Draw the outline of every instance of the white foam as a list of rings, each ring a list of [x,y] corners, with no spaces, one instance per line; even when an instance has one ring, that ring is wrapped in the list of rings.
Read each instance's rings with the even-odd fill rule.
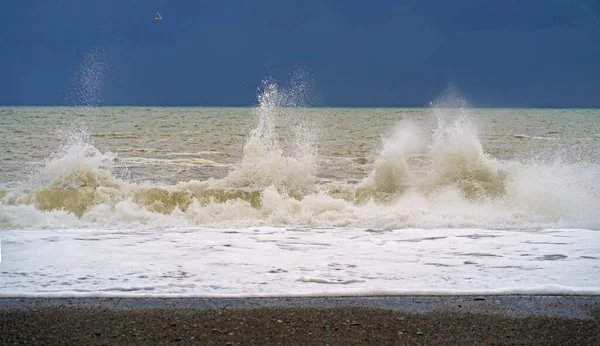
[[[0,227],[4,229],[49,227],[60,228],[77,226],[88,228],[102,227],[119,228],[189,227],[196,226],[225,227],[247,227],[257,225],[313,227],[349,227],[387,229],[410,227],[431,228],[450,228],[473,227],[514,229],[547,227],[554,228],[579,228],[600,229],[600,200],[596,178],[600,173],[600,167],[594,164],[568,165],[522,164],[509,162],[498,164],[509,173],[503,196],[466,201],[460,189],[453,186],[445,187],[432,192],[424,193],[418,189],[409,189],[387,202],[368,201],[364,203],[357,203],[330,195],[327,191],[315,191],[300,198],[290,197],[286,191],[270,186],[260,189],[261,205],[257,207],[244,200],[231,199],[224,202],[211,202],[203,205],[194,199],[184,212],[177,208],[166,214],[152,210],[134,201],[133,193],[148,190],[153,186],[120,183],[119,189],[95,189],[95,194],[98,204],[92,205],[79,217],[61,210],[46,211],[37,209],[28,202],[29,195],[14,191],[7,193],[0,207]],[[223,181],[190,182],[177,185],[160,187],[165,191],[191,193],[212,188]]]
[[[600,256],[600,242],[597,231],[581,229],[547,229],[524,231],[469,229],[404,229],[389,231],[368,231],[352,229],[290,229],[261,227],[240,229],[158,229],[146,231],[124,230],[66,230],[6,231],[2,233],[2,284],[0,296],[172,296],[221,297],[258,296],[292,296],[429,294],[600,294],[600,271],[597,263]]]

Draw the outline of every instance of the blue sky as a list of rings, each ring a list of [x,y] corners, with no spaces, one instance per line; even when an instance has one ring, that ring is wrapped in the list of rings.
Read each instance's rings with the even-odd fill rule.
[[[301,0],[212,0],[6,0],[3,4],[4,19],[0,23],[0,74],[0,104],[5,105],[166,105],[235,106],[254,105],[262,79],[272,78],[285,85],[295,71],[302,70],[312,82],[312,105],[333,106],[423,106],[436,99],[451,84],[474,105],[498,107],[600,107],[600,6],[596,0],[459,0],[447,1],[409,0],[403,1]],[[163,13],[164,21],[154,21],[156,11]]]

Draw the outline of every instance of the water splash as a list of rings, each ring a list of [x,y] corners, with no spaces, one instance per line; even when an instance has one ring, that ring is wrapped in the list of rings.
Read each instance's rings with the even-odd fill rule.
[[[504,194],[507,172],[499,168],[497,164],[484,150],[475,127],[466,115],[462,114],[450,124],[446,125],[441,122],[433,135],[429,150],[432,163],[424,185],[431,189],[436,189],[451,186],[457,187],[467,199],[476,199],[487,197],[496,197]]]
[[[95,148],[85,128],[78,127],[60,134],[64,137],[64,144],[56,151],[51,154],[31,175],[30,182],[33,188],[33,193],[26,196],[29,201],[34,203],[36,207],[42,210],[66,210],[81,215],[92,205],[105,201],[110,194],[101,189],[118,190],[121,186],[121,182],[114,176],[115,172],[114,162],[117,156],[110,152],[103,153]],[[120,172],[121,177],[127,174],[126,170]]]
[[[77,188],[83,186],[99,186],[98,177],[109,174],[113,167],[113,162],[116,158],[116,155],[110,152],[104,153],[95,148],[86,128],[76,124],[75,126],[57,133],[63,144],[46,158],[42,164],[32,176],[32,182],[39,186],[44,186],[51,185],[60,188]],[[81,181],[77,179],[71,180],[66,178],[76,173],[89,174],[94,178],[90,181]]]
[[[366,197],[373,197],[377,198],[379,194],[401,194],[417,182],[413,169],[408,160],[415,155],[423,154],[426,148],[426,140],[422,130],[412,123],[405,121],[398,124],[394,130],[391,136],[387,137],[382,140],[382,149],[374,163],[373,168],[368,177],[363,180],[358,189],[359,199],[363,199]]]
[[[258,97],[259,104],[255,111],[257,126],[250,133],[249,138],[243,150],[243,157],[238,168],[229,174],[223,182],[229,186],[262,189],[273,186],[279,191],[300,198],[313,190],[316,177],[317,165],[317,152],[315,146],[315,133],[311,126],[302,121],[291,123],[289,119],[298,118],[298,108],[306,105],[303,104],[307,90],[301,79],[293,79],[291,87],[287,89],[279,87],[274,81],[265,81],[261,92]]]

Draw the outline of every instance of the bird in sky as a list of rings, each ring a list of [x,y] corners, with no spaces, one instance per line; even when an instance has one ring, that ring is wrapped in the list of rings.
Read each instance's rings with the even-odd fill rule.
[[[156,20],[162,20],[163,18],[161,17],[161,13],[159,12],[157,12],[155,19]]]

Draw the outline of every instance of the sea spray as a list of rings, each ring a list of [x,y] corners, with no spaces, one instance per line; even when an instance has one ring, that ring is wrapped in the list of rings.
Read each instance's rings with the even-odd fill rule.
[[[558,160],[550,164],[537,162],[518,163],[512,162],[506,164],[506,169],[510,170],[511,176],[506,183],[506,194],[500,201],[505,205],[513,207],[518,218],[541,223],[549,222],[567,227],[596,228],[600,227],[600,220],[598,212],[600,208],[600,190],[598,182],[600,175],[600,165],[596,163],[568,163]]]
[[[69,102],[75,105],[89,108],[99,106],[102,100],[102,96],[108,73],[111,66],[109,61],[113,54],[111,47],[107,45],[98,45],[90,47],[84,54],[81,63],[76,67],[70,84],[71,94],[68,96]]]
[[[116,155],[110,152],[103,153],[94,147],[87,130],[83,127],[78,126],[67,130],[59,134],[63,139],[63,144],[47,158],[32,177],[32,182],[42,185],[50,185],[57,188],[77,188],[85,186],[90,186],[94,187],[104,185],[106,180],[110,180],[111,173]]]
[[[437,193],[446,188],[457,188],[465,198],[473,200],[490,197],[498,197],[503,195],[507,172],[498,167],[497,163],[483,149],[476,128],[469,117],[469,112],[464,107],[464,101],[457,100],[453,101],[459,108],[432,108],[432,115],[438,119],[437,128],[433,131],[427,147],[427,138],[419,127],[406,121],[398,124],[393,134],[382,140],[382,148],[368,177],[363,180],[356,191],[358,201],[370,198],[381,201],[390,201],[409,189],[417,189],[426,193]],[[411,165],[411,158],[418,166]]]
[[[305,90],[294,84],[290,89],[280,89],[276,83],[265,81],[263,85],[263,92],[258,96],[259,104],[255,111],[258,123],[256,128],[251,131],[247,142],[243,150],[243,156],[238,168],[231,172],[221,183],[225,186],[263,189],[273,185],[278,191],[300,198],[313,190],[316,177],[317,165],[314,132],[306,123],[302,122],[294,126],[283,126],[284,134],[279,134],[277,127],[278,118],[290,108],[298,107],[300,101],[304,98],[302,94],[297,95],[293,92]]]
[[[118,192],[122,184],[113,174],[116,155],[109,152],[103,153],[93,146],[86,129],[80,127],[65,132],[64,144],[56,151],[51,154],[34,172],[31,176],[30,183],[33,190],[27,197],[39,210],[65,210],[81,216],[92,204],[105,203],[113,198],[121,198]]]
[[[434,190],[450,186],[458,188],[466,198],[475,199],[501,196],[504,192],[507,173],[499,168],[496,163],[483,149],[475,127],[467,116],[463,114],[447,125],[440,121],[437,129],[434,131],[429,149],[431,163],[427,179],[422,183],[424,187]]]
[[[409,165],[409,158],[414,155],[422,154],[426,146],[426,142],[423,133],[415,124],[406,121],[398,124],[391,136],[382,140],[382,148],[380,153],[373,165],[373,169],[367,178],[360,184],[359,189],[371,189],[379,192],[388,193],[401,193],[412,184],[416,181]]]

